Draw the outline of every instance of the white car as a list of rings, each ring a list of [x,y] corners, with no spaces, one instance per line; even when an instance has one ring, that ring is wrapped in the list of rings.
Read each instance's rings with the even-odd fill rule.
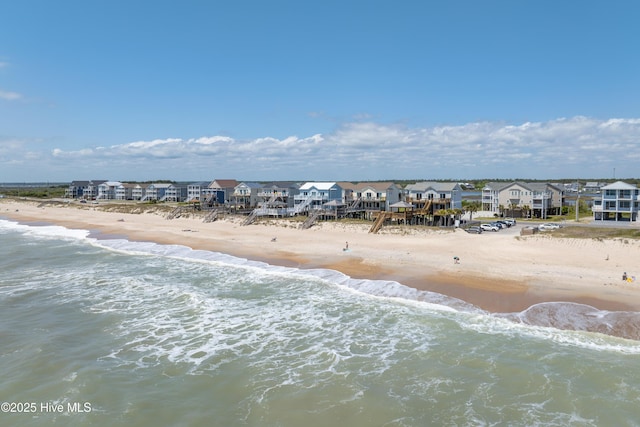
[[[560,225],[553,223],[546,223],[538,226],[538,229],[542,231],[559,229],[560,227]]]
[[[485,224],[481,224],[480,226],[483,231],[492,231],[497,232],[499,229],[499,227],[495,225],[487,223],[483,223]]]

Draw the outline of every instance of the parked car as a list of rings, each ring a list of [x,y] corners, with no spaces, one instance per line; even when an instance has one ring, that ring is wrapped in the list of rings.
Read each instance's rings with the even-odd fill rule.
[[[551,223],[546,223],[538,226],[538,229],[542,231],[555,230],[560,228],[560,226],[559,224]]]
[[[466,232],[474,234],[481,234],[482,232],[483,231],[481,227],[477,226],[472,226],[465,229]]]
[[[516,220],[514,219],[504,219],[504,223],[505,221],[509,226],[513,226],[516,225]]]
[[[499,231],[499,227],[496,225],[488,223],[484,223],[480,225],[480,228],[484,231],[492,231],[496,232]]]
[[[499,220],[495,222],[504,226],[501,228],[507,228],[511,227],[511,224],[504,220]]]
[[[506,228],[508,227],[504,224],[499,222],[491,222],[490,224],[495,226],[499,228],[500,229]]]

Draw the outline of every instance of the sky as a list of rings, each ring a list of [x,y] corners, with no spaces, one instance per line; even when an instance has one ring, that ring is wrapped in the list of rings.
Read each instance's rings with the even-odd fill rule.
[[[73,180],[145,181],[149,180],[202,181],[215,179],[316,181],[613,178],[640,178],[640,2],[633,0],[590,1],[430,0],[271,0],[175,0],[1,0],[0,5],[0,182],[67,182]]]

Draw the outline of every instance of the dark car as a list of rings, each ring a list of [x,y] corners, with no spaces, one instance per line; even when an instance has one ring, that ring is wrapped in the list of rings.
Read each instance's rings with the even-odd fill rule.
[[[480,234],[482,233],[482,229],[478,226],[472,226],[465,229],[466,232],[474,234]]]

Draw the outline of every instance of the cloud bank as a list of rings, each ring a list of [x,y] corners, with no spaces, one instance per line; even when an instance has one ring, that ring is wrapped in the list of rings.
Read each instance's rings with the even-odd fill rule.
[[[463,125],[414,128],[399,124],[389,125],[367,122],[346,123],[329,134],[304,137],[292,136],[282,139],[265,137],[248,140],[239,140],[225,136],[211,136],[196,138],[169,138],[132,142],[104,147],[87,147],[76,150],[56,148],[51,151],[27,150],[27,144],[14,141],[10,149],[0,149],[0,163],[7,167],[36,159],[40,173],[49,173],[54,176],[33,178],[55,180],[90,179],[136,180],[157,179],[196,180],[228,177],[244,180],[312,180],[515,178],[555,178],[586,177],[599,178],[612,177],[614,170],[618,177],[639,177],[640,143],[640,118],[601,120],[579,116],[543,122],[529,122],[516,125],[487,122],[468,123]],[[1,179],[11,181],[6,175]]]

